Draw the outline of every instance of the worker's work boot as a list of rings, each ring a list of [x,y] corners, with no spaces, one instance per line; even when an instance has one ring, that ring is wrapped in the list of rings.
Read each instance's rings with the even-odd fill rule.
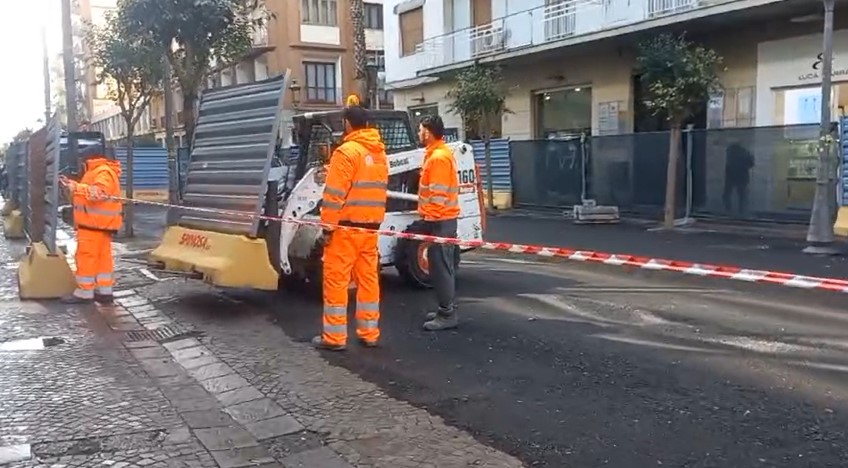
[[[89,304],[94,302],[94,298],[84,298],[74,295],[70,295],[62,298],[60,300],[61,303],[70,305]]]
[[[429,312],[425,315],[425,321],[431,321],[435,319],[439,314],[439,313],[438,309],[437,311],[433,311]],[[453,314],[455,314],[456,305],[455,307],[454,305],[453,309],[449,309],[454,311]]]
[[[435,318],[424,323],[423,328],[428,331],[436,331],[447,330],[457,328],[458,324],[458,318],[456,313],[452,313],[449,315],[437,314]]]
[[[358,338],[359,343],[363,346],[369,348],[375,348],[379,346],[379,343],[376,341],[371,341],[360,338]]]
[[[114,302],[114,296],[110,294],[95,294],[94,299],[95,302],[99,304],[105,304],[103,305],[113,304]]]
[[[322,336],[318,335],[312,339],[311,343],[315,348],[320,349],[332,351],[343,351],[347,348],[345,345],[337,345],[328,343],[324,341]]]

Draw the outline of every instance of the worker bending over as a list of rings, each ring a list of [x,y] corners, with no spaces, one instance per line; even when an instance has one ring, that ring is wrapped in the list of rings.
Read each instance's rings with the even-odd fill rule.
[[[62,299],[66,303],[89,303],[95,301],[102,303],[111,303],[113,299],[114,266],[111,245],[113,235],[119,231],[122,225],[122,203],[112,197],[120,197],[120,163],[109,159],[101,153],[90,150],[80,156],[84,163],[84,172],[80,183],[61,176],[62,183],[68,188],[74,211],[73,218],[77,233],[76,264],[76,275],[77,287],[71,296]]]
[[[439,237],[457,238],[457,221],[460,211],[458,202],[459,186],[456,162],[452,151],[444,142],[444,124],[439,116],[425,116],[419,123],[419,140],[426,145],[426,152],[420,176],[418,210],[427,227],[428,234]],[[456,328],[458,324],[455,302],[455,271],[456,245],[431,243],[427,251],[430,277],[438,303],[438,311],[427,313],[424,330],[435,331]]]
[[[379,339],[380,298],[378,240],[377,231],[385,217],[388,179],[388,169],[385,148],[377,129],[368,127],[369,115],[356,96],[349,96],[343,115],[345,130],[344,142],[332,154],[327,174],[321,209],[321,222],[334,227],[325,228],[326,239],[323,260],[323,333],[313,339],[313,345],[320,348],[338,351],[346,349],[348,289],[352,277],[356,285],[356,331],[359,342],[368,347],[376,346]],[[365,228],[373,232],[353,231],[343,227]]]

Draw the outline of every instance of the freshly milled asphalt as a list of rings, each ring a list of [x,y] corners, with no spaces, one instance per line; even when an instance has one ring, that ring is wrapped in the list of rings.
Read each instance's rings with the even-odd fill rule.
[[[419,330],[429,293],[405,288],[394,275],[385,277],[382,320],[383,348],[372,350],[353,345],[345,354],[325,354],[330,363],[350,369],[384,388],[391,395],[425,408],[489,444],[519,457],[529,466],[566,467],[769,467],[844,466],[848,456],[848,317],[843,296],[696,278],[683,278],[667,273],[634,272],[594,265],[530,262],[522,258],[469,255],[460,277],[462,327],[456,331],[433,334]],[[238,295],[248,307],[271,312],[287,334],[303,341],[312,337],[320,325],[320,301],[299,294],[285,293],[279,296]]]
[[[379,385],[392,396],[418,405],[473,434],[479,440],[515,455],[529,466],[560,467],[840,467],[848,465],[848,297],[843,295],[586,264],[541,260],[529,257],[476,253],[465,256],[459,279],[461,326],[457,331],[430,334],[419,329],[432,293],[408,288],[390,271],[383,277],[382,348],[365,350],[352,341],[347,353],[325,353],[330,364],[342,366]],[[848,264],[843,259],[810,257],[798,253],[802,245],[794,241],[704,234],[651,233],[625,226],[575,226],[560,220],[501,218],[490,221],[489,240],[551,245],[848,278]],[[305,342],[320,330],[320,299],[288,291],[277,295],[227,292],[251,313],[268,314],[288,335]]]

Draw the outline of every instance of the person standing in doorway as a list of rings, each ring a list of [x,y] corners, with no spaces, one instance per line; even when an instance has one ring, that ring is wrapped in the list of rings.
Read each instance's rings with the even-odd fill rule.
[[[81,156],[84,166],[84,173],[79,183],[61,175],[61,183],[67,187],[73,206],[73,219],[77,234],[76,265],[76,275],[77,287],[71,296],[63,298],[63,302],[70,304],[97,303],[113,303],[114,264],[111,246],[112,237],[122,228],[122,202],[115,198],[121,195],[120,180],[121,168],[119,162],[110,159],[96,150],[86,149]]]
[[[428,234],[439,237],[457,238],[457,221],[460,211],[458,202],[459,186],[456,162],[452,151],[444,142],[445,127],[442,119],[437,116],[426,116],[419,122],[419,139],[427,148],[420,176],[418,210],[426,225]],[[435,331],[457,328],[458,324],[455,301],[455,245],[433,243],[429,246],[427,253],[431,283],[435,289],[438,306],[437,311],[428,313],[424,325],[424,330]]]

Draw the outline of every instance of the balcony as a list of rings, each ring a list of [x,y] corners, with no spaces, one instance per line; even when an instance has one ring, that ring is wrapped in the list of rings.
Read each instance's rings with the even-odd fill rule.
[[[473,60],[488,61],[495,60],[507,52],[529,53],[539,50],[553,48],[627,32],[659,26],[710,14],[750,7],[749,2],[736,0],[564,0],[560,2],[510,14],[485,25],[463,29],[428,39],[418,45],[416,56],[418,75],[427,75],[462,65]],[[769,0],[761,0],[757,3],[769,3]]]

